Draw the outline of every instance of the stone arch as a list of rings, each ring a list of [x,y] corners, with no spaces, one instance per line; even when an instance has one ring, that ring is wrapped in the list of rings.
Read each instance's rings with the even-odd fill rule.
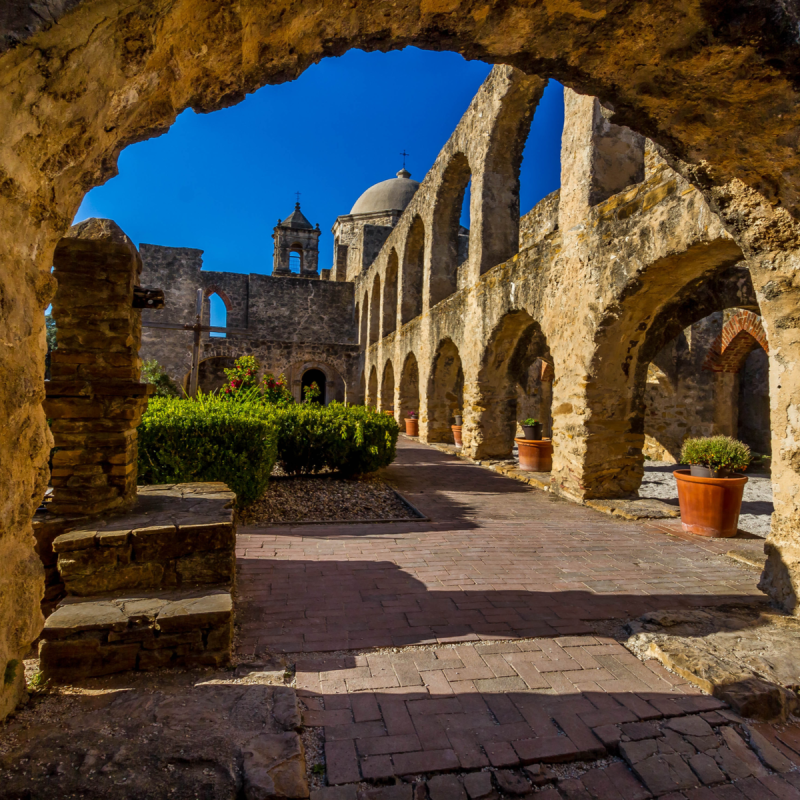
[[[423,290],[425,247],[425,228],[422,218],[418,215],[413,219],[406,238],[404,250],[402,276],[400,288],[401,298],[401,324],[405,324],[421,314],[423,309]]]
[[[412,412],[419,413],[420,399],[420,377],[419,368],[416,356],[411,352],[406,356],[401,374],[398,395],[398,408],[396,408],[396,415],[401,422]]]
[[[362,370],[359,381],[359,391],[358,402],[364,405],[368,404],[367,403],[366,392],[366,377],[365,370]]]
[[[235,356],[211,356],[200,360],[198,375],[198,388],[207,393],[220,389],[228,381],[223,369],[235,367]],[[181,384],[185,392],[189,391],[190,372],[186,372],[182,379]]]
[[[380,388],[379,408],[383,411],[387,411],[394,410],[395,402],[395,381],[393,365],[391,359],[387,359],[383,370]]]
[[[539,81],[523,80],[515,82],[506,96],[489,137],[489,145],[483,168],[473,182],[473,207],[477,213],[473,214],[470,241],[471,251],[476,251],[471,244],[479,245],[479,249],[469,260],[481,274],[512,257],[519,249],[520,201],[520,172],[523,153],[535,110],[546,85]]]
[[[392,248],[388,258],[387,265],[384,277],[383,295],[382,336],[387,336],[395,331],[397,326],[397,319],[399,264],[396,248]]]
[[[719,336],[712,344],[702,369],[714,372],[739,373],[751,352],[759,346],[769,355],[769,346],[761,317],[749,311],[740,309],[726,322]]]
[[[287,377],[290,383],[291,392],[295,402],[300,403],[304,401],[303,388],[305,375],[312,371],[321,373],[324,379],[324,386],[320,386],[323,393],[322,402],[326,405],[333,401],[344,402],[347,389],[345,381],[340,371],[328,362],[311,359],[292,363],[287,372]]]
[[[454,293],[458,288],[460,220],[465,191],[471,179],[472,172],[468,158],[464,153],[458,152],[452,158],[445,169],[434,200],[431,230],[431,246],[430,269],[428,277],[428,306],[432,307]]]
[[[206,287],[204,291],[204,299],[208,299],[211,295],[215,294],[219,296],[222,301],[225,305],[227,311],[230,312],[232,306],[232,302],[228,294],[217,285],[213,284]]]
[[[374,278],[369,305],[370,311],[369,320],[368,345],[375,344],[381,337],[380,325],[381,309],[381,288],[380,275],[376,273]]]
[[[369,308],[369,295],[367,291],[365,291],[361,304],[361,314],[359,326],[359,343],[364,350],[368,345]]]
[[[464,396],[464,372],[458,348],[450,338],[445,338],[438,346],[434,357],[427,388],[427,440],[433,442],[453,442],[451,427],[454,415],[462,412]]]
[[[228,319],[231,308],[231,303],[226,293],[214,287],[210,287],[205,290],[202,311],[202,319],[204,324],[211,325],[211,309],[212,299],[215,295],[222,301],[225,311],[221,326],[215,323],[215,327],[228,327]],[[217,338],[222,339],[227,338],[227,334],[219,331],[211,331],[205,334],[208,338]]]
[[[525,310],[513,310],[506,313],[493,330],[481,358],[477,381],[468,393],[465,425],[464,450],[472,457],[509,457],[512,451],[518,423],[518,385],[527,386],[529,371],[538,358],[552,365],[552,359],[546,338],[538,322]]]
[[[377,409],[378,401],[378,377],[376,365],[373,365],[370,371],[369,379],[367,389],[366,405]]]
[[[288,267],[290,272],[294,274],[303,274],[305,259],[304,246],[299,242],[294,242],[288,246]]]
[[[714,275],[723,273],[741,259],[741,251],[732,240],[722,238],[709,242],[697,242],[681,252],[655,260],[620,295],[620,299],[599,320],[594,336],[594,350],[586,379],[585,411],[581,412],[576,396],[555,401],[554,426],[571,428],[572,439],[555,442],[554,477],[570,495],[574,492],[584,498],[632,497],[637,492],[643,475],[645,400],[648,366],[663,347],[684,329],[719,308],[703,290]]]

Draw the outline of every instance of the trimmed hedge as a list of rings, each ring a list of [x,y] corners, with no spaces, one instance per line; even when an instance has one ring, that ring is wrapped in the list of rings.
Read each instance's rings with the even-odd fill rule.
[[[278,461],[282,469],[289,475],[314,473],[327,469],[349,475],[367,473],[389,465],[394,460],[399,429],[395,420],[387,415],[362,406],[348,406],[334,402],[324,407],[313,404],[294,405],[282,407],[262,407],[267,417],[274,426],[278,437]]]
[[[139,428],[139,478],[141,483],[167,483],[209,480],[224,481],[235,491],[240,505],[245,505],[263,495],[276,459],[285,473],[292,475],[315,473],[326,469],[350,476],[374,471],[394,461],[399,428],[393,418],[369,408],[332,403],[325,407],[314,404],[270,405],[254,394],[233,398],[201,394],[198,399],[152,398]]]
[[[246,408],[227,403],[206,404],[187,399],[152,397],[138,430],[138,478],[140,483],[155,484],[201,481],[223,481],[236,493],[239,504],[244,505],[260,497],[266,489],[277,455],[277,436],[268,420],[252,415]]]

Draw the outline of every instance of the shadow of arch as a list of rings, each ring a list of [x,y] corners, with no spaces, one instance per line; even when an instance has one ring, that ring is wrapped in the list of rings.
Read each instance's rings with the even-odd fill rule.
[[[389,255],[384,279],[383,300],[383,329],[382,334],[385,338],[396,330],[397,322],[399,262],[396,249],[393,247]]]
[[[371,369],[367,388],[366,405],[373,408],[377,408],[378,400],[378,378],[377,369],[374,364]]]
[[[380,329],[381,295],[381,288],[380,275],[376,274],[374,278],[371,294],[370,303],[370,313],[369,324],[368,345],[374,344],[381,338]]]

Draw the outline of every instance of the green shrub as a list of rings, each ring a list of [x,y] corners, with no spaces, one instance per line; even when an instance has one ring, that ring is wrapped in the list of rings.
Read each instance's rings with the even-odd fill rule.
[[[348,406],[333,402],[327,406],[307,404],[278,407],[254,403],[257,411],[270,421],[276,431],[278,446],[278,461],[284,472],[291,475],[315,473],[326,469],[350,475],[372,472],[391,463],[396,455],[396,445],[399,429],[394,419],[373,409],[360,406]]]
[[[534,426],[539,424],[539,420],[535,418],[528,418],[524,420],[522,420],[520,424],[524,426]]]
[[[268,419],[256,415],[246,406],[215,399],[213,403],[185,399],[156,397],[151,399],[139,429],[139,482],[147,484],[176,483],[198,481],[223,481],[236,493],[239,504],[244,505],[260,497],[266,489],[277,455],[276,434]]]
[[[141,378],[144,382],[156,386],[154,397],[178,397],[181,393],[178,387],[159,363],[156,359],[144,361],[142,365]]]
[[[394,418],[363,406],[348,406],[334,402],[325,407],[315,404],[266,404],[256,386],[232,397],[199,393],[197,399],[152,398],[139,428],[139,477],[141,483],[168,483],[209,480],[225,481],[235,493],[241,506],[251,502],[263,493],[276,458],[285,472],[291,475],[315,473],[328,469],[348,476],[370,472],[386,466],[394,460],[399,429]]]
[[[705,466],[713,470],[730,471],[742,470],[747,467],[751,459],[750,448],[744,443],[727,436],[716,436],[712,437],[690,438],[684,442],[681,453],[681,463]]]

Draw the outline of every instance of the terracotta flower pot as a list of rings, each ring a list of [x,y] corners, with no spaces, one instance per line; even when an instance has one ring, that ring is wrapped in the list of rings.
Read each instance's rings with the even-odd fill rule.
[[[674,471],[678,491],[682,525],[685,531],[702,536],[727,538],[736,536],[744,486],[749,479],[744,476],[737,475],[733,477],[719,478],[693,477],[688,469]]]
[[[543,472],[548,472],[552,470],[552,463],[553,445],[551,439],[538,440],[534,440],[515,438],[518,448],[520,469],[524,471]]]
[[[462,425],[452,425],[451,429],[453,433],[454,441],[455,445],[459,447],[462,446]]]
[[[393,417],[395,412],[394,413],[394,409],[386,409],[382,412],[386,415],[391,416]]]
[[[406,434],[409,436],[418,436],[419,430],[419,422],[417,418],[406,418],[405,420]]]

